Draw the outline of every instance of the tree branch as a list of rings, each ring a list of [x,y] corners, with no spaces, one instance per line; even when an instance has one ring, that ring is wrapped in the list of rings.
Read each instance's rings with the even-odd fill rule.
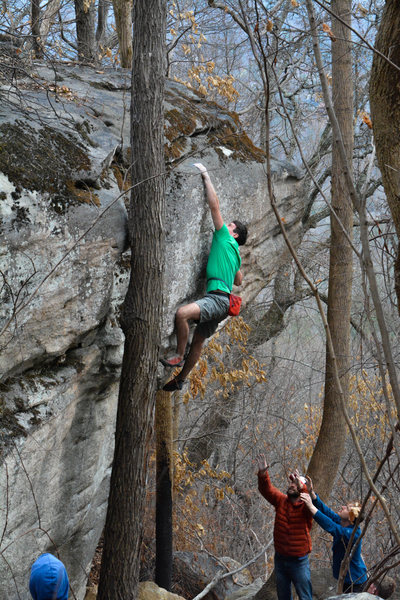
[[[232,571],[228,572],[224,574],[217,574],[207,586],[200,593],[195,596],[192,600],[199,600],[208,594],[209,591],[213,588],[222,580],[239,572],[243,570],[260,558],[272,544],[273,540],[271,539],[265,547],[255,556],[243,565]]]

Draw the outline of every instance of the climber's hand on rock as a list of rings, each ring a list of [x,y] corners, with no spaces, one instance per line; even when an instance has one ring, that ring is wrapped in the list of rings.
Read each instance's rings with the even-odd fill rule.
[[[197,168],[201,173],[206,173],[207,171],[206,167],[201,163],[194,163],[193,166]]]

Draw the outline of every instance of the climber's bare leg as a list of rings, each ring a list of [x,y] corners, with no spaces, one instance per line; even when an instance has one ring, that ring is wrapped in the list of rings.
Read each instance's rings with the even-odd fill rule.
[[[182,358],[183,358],[188,340],[189,336],[189,320],[200,320],[200,306],[194,302],[183,306],[178,309],[175,316],[175,324],[177,340],[177,355]]]
[[[189,374],[198,361],[200,357],[201,351],[206,338],[197,333],[197,329],[195,329],[192,341],[189,352],[183,367],[180,373],[178,374],[177,379],[182,380],[186,379]]]

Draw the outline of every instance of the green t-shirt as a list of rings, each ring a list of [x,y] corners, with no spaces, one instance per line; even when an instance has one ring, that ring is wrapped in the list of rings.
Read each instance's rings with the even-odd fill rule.
[[[206,272],[207,280],[211,279],[207,284],[207,292],[213,291],[218,289],[230,293],[232,289],[233,283],[236,273],[240,268],[241,264],[241,260],[238,243],[235,238],[231,236],[225,223],[219,231],[215,230],[209,255]],[[212,276],[224,280],[222,281],[212,279]]]

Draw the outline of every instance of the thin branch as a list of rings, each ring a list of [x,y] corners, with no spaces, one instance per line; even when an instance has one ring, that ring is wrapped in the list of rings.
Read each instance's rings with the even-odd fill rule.
[[[319,0],[312,0],[329,14],[347,28],[353,33],[373,52],[379,56],[389,64],[397,70],[400,71],[400,66],[394,63],[386,56],[369,43],[360,33],[346,22],[338,15],[335,13],[326,5]]]
[[[359,515],[354,523],[353,529],[346,548],[344,556],[342,560],[340,568],[339,581],[343,581],[346,573],[358,547],[361,543],[371,520],[372,513],[378,501],[378,498],[376,498],[373,505],[370,510],[361,534],[353,546],[353,542],[358,526],[361,521],[361,517],[363,514],[368,501],[372,494],[372,488],[370,487],[363,501]],[[386,447],[385,455],[380,462],[373,477],[373,482],[376,482],[381,471],[386,462],[388,462],[393,450],[395,431],[391,437]],[[394,430],[399,431],[399,423]],[[357,584],[357,581],[352,582]]]
[[[14,582],[16,592],[18,596],[19,600],[21,600],[21,596],[20,596],[18,587],[16,579],[12,568],[9,562],[6,558],[3,553],[0,553],[0,555],[5,562],[11,574],[12,578]]]
[[[397,408],[398,419],[400,415],[400,392],[389,339],[382,307],[380,300],[368,242],[368,232],[364,213],[365,208],[356,190],[348,167],[346,155],[340,129],[332,104],[325,75],[316,29],[314,12],[311,0],[305,0],[309,16],[313,40],[314,52],[324,97],[326,107],[331,124],[335,142],[338,146],[342,169],[353,204],[360,216],[361,238],[363,251],[362,262],[368,278],[372,297],[379,325],[386,364],[389,372],[389,376]],[[377,489],[372,479],[356,433],[350,419],[345,405],[344,396],[337,370],[337,365],[334,359],[334,374],[335,382],[338,387],[339,395],[343,413],[361,463],[363,471],[370,487],[378,498],[390,527],[399,545],[400,543],[400,535],[387,507],[386,501]],[[327,340],[330,354],[334,358],[333,345],[328,326],[326,322]],[[321,309],[321,315],[325,324],[326,318],[324,313]]]
[[[1,548],[7,528],[8,524],[9,508],[9,479],[8,466],[6,462],[5,464],[6,480],[6,501],[5,520],[1,538],[0,541],[0,548]]]
[[[208,592],[216,586],[218,582],[243,570],[260,558],[272,544],[273,540],[271,539],[265,547],[255,556],[243,565],[232,571],[228,572],[224,574],[217,574],[207,586],[200,593],[195,596],[192,600],[199,600],[208,594]]]
[[[329,210],[332,215],[341,229],[348,243],[356,255],[360,257],[360,252],[359,252],[334,209],[324,193],[321,186],[314,176],[304,155],[300,141],[297,135],[291,118],[288,112],[283,98],[282,93],[275,70],[272,66],[271,68],[278,86],[278,91],[285,114],[285,115],[289,122],[291,127],[292,133],[296,142],[302,161],[310,177]]]
[[[354,185],[347,163],[347,159],[339,124],[338,124],[333,107],[323,66],[323,63],[318,38],[316,31],[315,17],[311,0],[306,0],[307,8],[308,9],[313,39],[314,53],[319,75],[326,108],[331,123],[334,136],[334,141],[338,148],[344,176],[347,184],[349,194],[354,206],[360,217],[361,238],[363,254],[362,266],[364,266],[368,279],[381,336],[384,355],[397,408],[398,418],[400,418],[400,391],[387,328],[378,290],[377,283],[368,242],[368,237],[367,220],[365,214],[365,207],[363,202]]]
[[[31,491],[32,496],[35,506],[38,519],[38,528],[40,529],[42,528],[39,508],[31,480],[26,468],[24,462],[15,442],[14,441],[14,446],[15,450],[17,453],[24,472],[28,481]]]
[[[224,3],[213,0],[208,0],[208,3],[209,7],[213,8],[217,8],[225,12],[231,16],[231,17],[244,32],[248,35],[248,29],[244,21],[231,9],[225,4]]]

